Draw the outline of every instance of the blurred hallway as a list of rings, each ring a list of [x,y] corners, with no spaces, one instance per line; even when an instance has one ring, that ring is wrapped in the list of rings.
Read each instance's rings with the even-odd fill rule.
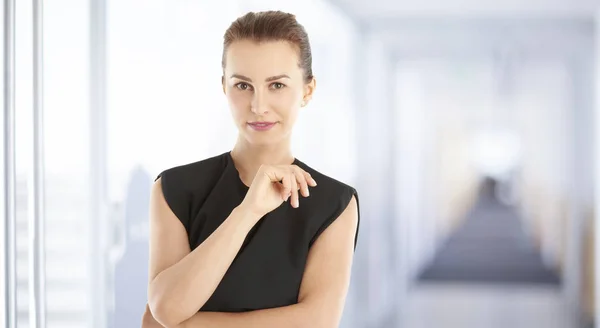
[[[478,199],[460,227],[442,244],[434,259],[421,273],[418,282],[408,292],[407,308],[402,311],[406,314],[398,327],[409,328],[432,328],[436,327],[453,328],[568,328],[573,326],[562,299],[559,276],[544,265],[539,252],[526,235],[522,220],[515,209],[500,202],[496,195],[497,182],[489,178],[483,181]]]
[[[494,179],[486,179],[482,184],[480,195],[476,203],[461,226],[454,232],[441,247],[434,260],[420,275],[420,281],[503,283],[540,284],[559,285],[559,276],[547,268],[544,264],[539,250],[534,247],[530,238],[526,235],[522,220],[515,208],[511,207],[500,202],[496,196],[497,184]]]

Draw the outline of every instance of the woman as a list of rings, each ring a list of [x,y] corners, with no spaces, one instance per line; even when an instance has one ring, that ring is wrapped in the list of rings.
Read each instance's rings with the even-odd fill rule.
[[[262,327],[338,327],[349,285],[352,260],[358,232],[359,216],[356,189],[319,173],[292,156],[290,142],[292,129],[299,111],[311,100],[316,84],[312,74],[310,45],[304,29],[291,14],[272,12],[247,13],[233,22],[224,36],[222,87],[229,103],[234,121],[239,130],[238,139],[232,151],[193,163],[168,169],[158,176],[151,193],[150,226],[150,250],[148,303],[142,327]]]

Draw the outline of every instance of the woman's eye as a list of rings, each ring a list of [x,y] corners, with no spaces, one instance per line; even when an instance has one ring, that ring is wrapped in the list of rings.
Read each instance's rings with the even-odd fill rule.
[[[281,83],[277,82],[276,82],[272,84],[272,87],[275,89],[283,89],[281,88],[285,87],[285,85]]]
[[[243,82],[239,83],[235,85],[238,89],[242,90],[246,90],[251,87],[246,83]]]

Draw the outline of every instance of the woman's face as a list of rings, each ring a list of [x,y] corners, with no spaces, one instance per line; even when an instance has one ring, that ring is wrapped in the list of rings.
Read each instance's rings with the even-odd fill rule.
[[[226,65],[223,78],[223,90],[228,100],[234,121],[241,135],[251,144],[265,145],[279,142],[289,136],[297,117],[299,109],[307,104],[315,87],[314,79],[308,84],[304,82],[303,71],[298,65],[299,61],[298,52],[294,45],[285,41],[277,41],[259,43],[245,40],[233,42],[229,47],[226,54]]]

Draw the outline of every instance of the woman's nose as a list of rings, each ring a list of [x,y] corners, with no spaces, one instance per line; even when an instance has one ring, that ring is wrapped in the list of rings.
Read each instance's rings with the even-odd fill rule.
[[[263,115],[268,112],[267,103],[265,97],[262,92],[255,92],[251,104],[251,111],[257,115]]]

